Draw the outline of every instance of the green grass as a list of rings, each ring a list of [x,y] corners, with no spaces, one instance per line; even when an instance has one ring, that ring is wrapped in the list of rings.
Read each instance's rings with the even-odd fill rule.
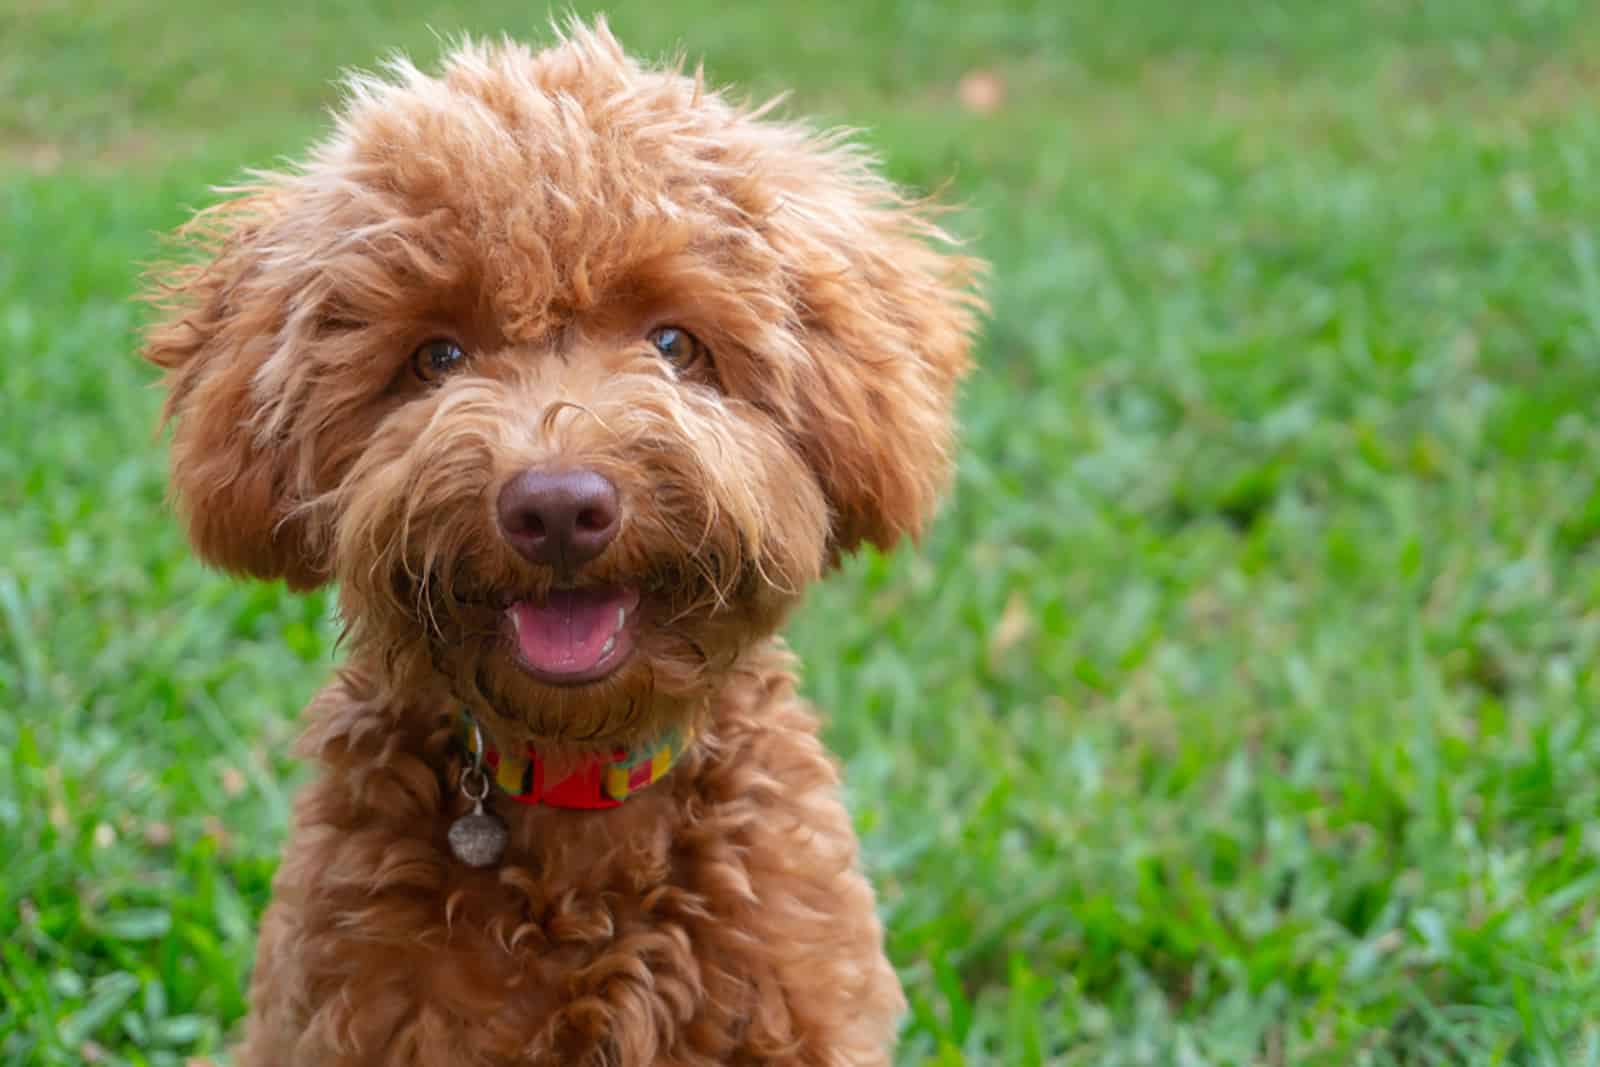
[[[956,224],[993,263],[993,317],[963,410],[966,438],[957,495],[921,552],[858,560],[813,596],[791,632],[849,771],[850,796],[911,1000],[903,1064],[1600,1064],[1600,675],[1600,422],[1600,72],[1600,20],[1582,0],[1254,0],[1239,4],[908,1],[790,5],[633,0],[612,6],[614,24],[637,51],[702,55],[713,77],[766,93],[794,86],[794,110],[861,126],[901,181],[950,187],[969,207]],[[0,846],[0,1063],[171,1063],[220,1050],[234,1024],[297,770],[285,758],[298,709],[334,661],[328,600],[221,580],[193,562],[166,510],[153,378],[133,357],[141,314],[128,300],[161,232],[242,170],[294,152],[319,129],[337,71],[402,46],[428,59],[459,29],[543,34],[543,9],[515,2],[301,4],[236,14],[217,4],[16,0],[0,14]],[[972,68],[1000,71],[1011,93],[994,116],[962,113],[954,85]]]

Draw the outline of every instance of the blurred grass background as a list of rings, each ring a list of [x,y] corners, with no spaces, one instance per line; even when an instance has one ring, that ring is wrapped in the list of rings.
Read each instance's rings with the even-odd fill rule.
[[[711,76],[761,95],[793,87],[792,111],[862,127],[898,180],[965,200],[957,225],[993,263],[993,318],[963,410],[966,436],[957,495],[922,552],[859,560],[813,596],[792,632],[849,773],[851,799],[911,1001],[904,1064],[1600,1064],[1600,862],[1600,574],[1595,385],[1600,379],[1600,12],[1582,0],[1242,0],[1238,3],[892,0],[730,5],[704,0],[619,0],[612,24],[635,52],[702,57]],[[298,709],[334,660],[327,598],[226,581],[194,563],[166,509],[152,376],[134,358],[141,313],[129,300],[158,237],[245,168],[295,153],[323,127],[338,72],[402,47],[427,62],[460,30],[546,37],[546,11],[511,1],[221,5],[185,0],[8,0],[0,9],[0,982],[0,1064],[174,1064],[218,1052],[243,1010],[244,983],[296,773],[285,758]]]

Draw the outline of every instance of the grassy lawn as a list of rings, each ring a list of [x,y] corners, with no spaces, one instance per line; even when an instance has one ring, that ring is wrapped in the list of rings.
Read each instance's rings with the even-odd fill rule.
[[[955,223],[993,263],[993,316],[965,408],[959,492],[921,552],[858,560],[813,596],[791,632],[830,724],[911,1002],[902,1063],[1027,1065],[1600,1064],[1600,420],[1600,12],[1582,0],[1248,0],[1240,3],[900,0],[731,5],[710,0],[621,0],[611,20],[636,52],[702,56],[711,75],[763,94],[794,87],[793,110],[860,127],[904,183],[949,187],[968,207]],[[152,376],[134,357],[141,312],[129,300],[164,231],[244,169],[296,151],[319,130],[337,72],[402,46],[426,61],[458,30],[544,34],[544,7],[515,0],[258,4],[255,13],[191,0],[9,0],[0,13],[0,1064],[176,1064],[221,1051],[235,1023],[297,771],[285,758],[299,708],[335,660],[328,598],[226,581],[194,563],[166,509]],[[971,70],[994,72],[1008,92],[992,114],[964,110],[956,85]]]

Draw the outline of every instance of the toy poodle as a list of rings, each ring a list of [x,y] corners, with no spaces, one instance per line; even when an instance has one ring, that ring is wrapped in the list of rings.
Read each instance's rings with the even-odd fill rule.
[[[159,274],[145,356],[165,370],[173,489],[195,550],[216,567],[305,589],[336,582],[346,662],[309,705],[298,756],[312,763],[261,929],[239,1062],[244,1067],[363,1065],[857,1065],[889,1063],[903,1001],[831,762],[777,630],[804,590],[859,545],[889,546],[924,526],[948,478],[954,392],[969,363],[978,263],[954,250],[928,204],[903,197],[849,141],[729,100],[693,76],[628,59],[603,22],[572,23],[542,52],[509,43],[459,45],[434,76],[396,59],[381,77],[354,77],[331,135],[288,173],[260,173],[183,228],[181,262]]]

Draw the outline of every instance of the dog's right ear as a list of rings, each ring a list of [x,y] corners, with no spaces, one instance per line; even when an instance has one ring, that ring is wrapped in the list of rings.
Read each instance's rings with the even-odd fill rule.
[[[328,580],[328,566],[309,538],[304,511],[296,508],[294,435],[284,430],[291,424],[268,380],[267,363],[280,348],[294,294],[279,292],[266,261],[273,224],[281,206],[281,192],[268,186],[248,190],[237,198],[203,212],[179,232],[181,241],[200,254],[200,261],[175,268],[156,281],[152,295],[160,316],[148,330],[143,355],[166,371],[165,421],[172,425],[171,482],[191,540],[201,558],[225,570],[266,579],[283,578],[291,588],[310,589]]]

